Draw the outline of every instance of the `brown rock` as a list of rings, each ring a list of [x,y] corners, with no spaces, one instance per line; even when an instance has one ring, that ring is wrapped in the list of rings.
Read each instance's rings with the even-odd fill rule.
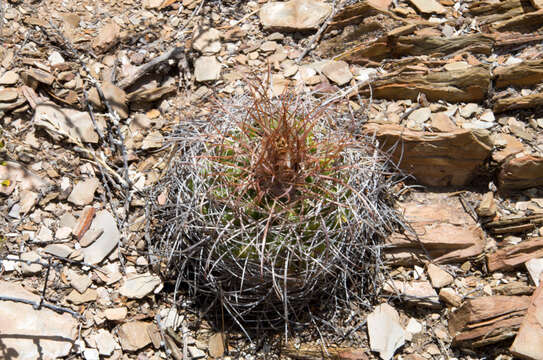
[[[120,27],[115,21],[109,22],[101,28],[97,36],[92,43],[92,47],[95,52],[99,54],[105,53],[114,46],[116,45],[119,39]]]
[[[67,301],[75,305],[80,305],[84,303],[97,301],[98,295],[97,290],[88,288],[85,292],[81,294],[76,290],[74,289],[66,298]]]
[[[505,162],[502,166],[498,176],[498,182],[500,190],[524,189],[534,187],[543,186],[543,157],[536,157],[529,155],[516,158],[512,158]]]
[[[513,354],[524,359],[539,360],[543,360],[543,285],[540,285],[533,294],[530,300],[530,304],[527,311],[518,333],[510,349]]]
[[[17,89],[13,88],[6,88],[4,89],[0,89],[0,102],[11,102],[17,100],[18,96],[18,94]]]
[[[543,0],[530,0],[533,6],[537,9],[543,9]],[[543,354],[543,352],[539,353],[542,354]]]
[[[442,288],[439,293],[439,298],[446,303],[455,307],[459,307],[462,303],[462,298],[451,288]]]
[[[482,166],[485,160],[489,157],[491,148],[489,139],[468,130],[460,129],[446,133],[434,133],[413,131],[397,125],[366,124],[364,133],[375,134],[380,139],[382,148],[386,151],[392,152],[392,156],[402,169],[414,175],[420,183],[432,186],[459,186],[468,184],[474,175],[475,170]]]
[[[526,296],[489,296],[466,300],[462,306],[455,312],[451,316],[449,320],[449,330],[450,334],[453,338],[453,345],[463,347],[478,347],[485,346],[505,340],[514,336],[520,325],[530,303],[530,298]]]
[[[1,76],[0,77],[0,85],[5,85],[3,86],[10,85],[14,85],[18,82],[19,78],[19,75],[14,71],[8,71]]]
[[[447,114],[446,112],[440,112],[431,115],[431,125],[432,130],[442,132],[450,132],[458,129],[458,128],[450,118]]]
[[[500,163],[509,157],[518,153],[524,151],[524,145],[515,137],[511,135],[507,134],[498,134],[493,134],[492,139],[494,146],[500,150],[493,151],[492,156],[493,160]]]
[[[90,206],[86,206],[83,210],[73,230],[73,234],[75,235],[78,240],[82,239],[81,238],[89,228],[96,211],[95,207]]]
[[[107,320],[113,321],[117,321],[125,319],[127,315],[128,311],[126,307],[121,307],[119,308],[115,308],[105,309],[104,312],[104,316],[105,316]]]
[[[55,79],[53,75],[45,71],[38,69],[32,68],[22,73],[23,82],[32,88],[36,88],[38,83],[42,83],[51,86]]]
[[[89,178],[76,184],[73,189],[68,198],[68,201],[76,205],[81,206],[87,205],[91,203],[94,198],[94,194],[100,183],[97,178]]]
[[[435,13],[439,14],[443,14],[447,11],[446,10],[438,1],[434,0],[410,0],[411,3],[421,12],[426,14]]]
[[[323,74],[329,79],[338,85],[341,86],[348,83],[353,77],[351,72],[347,63],[343,61],[331,61],[322,68]]]
[[[125,323],[119,327],[118,333],[119,339],[121,346],[124,351],[136,351],[143,348],[151,343],[151,339],[148,333],[148,329],[151,324],[146,322],[138,321],[132,321],[134,322]]]
[[[450,285],[454,280],[453,276],[438,266],[431,263],[429,263],[427,267],[427,271],[430,278],[431,283],[434,288],[441,288],[445,286]]]
[[[439,308],[442,306],[440,305],[438,295],[432,286],[429,281],[414,281],[408,282],[393,280],[385,283],[383,289],[386,293],[399,295],[405,298],[406,301],[423,307],[434,308]]]
[[[111,83],[106,81],[102,85],[102,90],[105,98],[111,106],[117,113],[121,119],[125,119],[129,117],[127,102],[127,95],[125,91]]]
[[[225,337],[223,333],[219,332],[212,335],[209,339],[208,343],[209,355],[214,358],[219,358],[223,356],[224,354],[224,345]]]
[[[260,10],[259,16],[264,29],[270,30],[287,31],[296,31],[313,30],[317,29],[331,12],[332,10],[330,5],[318,0],[291,0],[286,2],[270,2],[263,5]]]
[[[476,210],[477,214],[482,217],[492,217],[496,215],[497,208],[496,205],[493,192],[488,192],[484,194],[480,203]]]
[[[487,264],[489,272],[498,271],[504,271],[511,270],[523,264],[529,260],[536,258],[543,257],[543,238],[533,238],[530,240],[524,241],[516,245],[509,246],[499,250],[491,254],[487,255]]]

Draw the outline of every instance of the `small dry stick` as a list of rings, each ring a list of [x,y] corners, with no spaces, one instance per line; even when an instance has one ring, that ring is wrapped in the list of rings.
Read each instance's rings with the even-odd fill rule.
[[[296,60],[296,63],[300,63],[301,60],[315,47],[317,42],[321,40],[320,39],[323,33],[326,29],[333,18],[335,14],[336,10],[336,1],[338,0],[334,0],[333,4],[333,8],[330,14],[326,20],[321,26],[317,32],[311,39],[308,45]]]

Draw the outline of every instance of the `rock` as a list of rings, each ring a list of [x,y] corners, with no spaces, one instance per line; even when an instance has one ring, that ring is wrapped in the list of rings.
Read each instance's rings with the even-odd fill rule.
[[[318,0],[291,0],[287,2],[270,2],[263,5],[260,10],[259,15],[261,22],[265,30],[288,31],[296,31],[315,30],[321,25],[330,14],[332,10],[330,5]]]
[[[15,85],[19,80],[19,75],[14,71],[8,71],[1,76],[0,77],[0,85],[7,86],[11,85]]]
[[[219,332],[212,335],[209,339],[208,343],[209,355],[214,358],[221,358],[224,354],[224,345],[225,337],[224,333]]]
[[[117,321],[124,320],[126,317],[128,312],[126,307],[121,307],[117,308],[104,309],[104,314],[107,320],[113,321]]]
[[[543,9],[543,0],[530,0],[530,1],[535,8],[538,9]]]
[[[188,346],[188,350],[191,357],[191,359],[202,359],[206,358],[206,353],[195,346]]]
[[[420,183],[432,186],[459,186],[468,184],[475,174],[475,170],[482,166],[490,154],[491,147],[490,140],[476,132],[460,129],[446,133],[419,132],[406,129],[398,125],[382,125],[369,123],[364,128],[365,134],[375,134],[381,142],[381,147],[386,151],[392,151],[392,156],[402,169],[414,175]]]
[[[500,190],[506,191],[518,189],[523,189],[541,186],[543,186],[543,157],[537,157],[530,155],[511,158],[502,165],[498,177],[498,183]]]
[[[415,319],[411,317],[405,329],[406,333],[406,339],[407,341],[411,341],[413,335],[417,335],[423,331],[423,325]]]
[[[86,206],[83,210],[79,218],[73,227],[73,233],[79,241],[85,233],[89,228],[94,217],[96,212],[95,208],[91,206]]]
[[[163,146],[163,143],[164,139],[162,134],[157,130],[151,132],[143,139],[141,149],[144,150],[153,149],[157,149]]]
[[[438,1],[434,0],[409,0],[421,13],[428,14],[434,13],[439,14],[443,14],[447,11],[446,8],[441,5]]]
[[[431,283],[434,288],[441,288],[451,284],[454,280],[453,276],[435,264],[429,263],[427,266],[427,271],[430,278]]]
[[[455,307],[459,307],[462,303],[462,297],[457,294],[452,288],[442,288],[439,293],[439,299],[450,305]]]
[[[543,257],[543,238],[531,238],[533,239],[523,241],[518,244],[509,246],[498,250],[491,254],[487,255],[487,264],[489,272],[500,271],[505,271],[512,270],[530,260],[536,258]]]
[[[492,141],[496,149],[492,154],[492,159],[497,162],[501,163],[510,156],[520,153],[524,151],[524,145],[515,137],[508,134],[503,134],[499,133],[492,136]]]
[[[54,51],[49,55],[48,60],[50,65],[53,66],[61,64],[63,64],[65,61],[61,54],[59,52],[55,51]]]
[[[151,324],[146,322],[138,321],[133,321],[121,325],[118,330],[118,335],[121,346],[124,351],[136,351],[145,347],[151,343],[151,339],[148,333],[148,329]]]
[[[452,344],[459,347],[474,348],[485,346],[499,342],[515,336],[516,330],[520,325],[530,303],[530,298],[526,296],[487,296],[466,300],[462,306],[450,316],[449,323],[449,332],[453,340]]]
[[[99,185],[99,182],[97,178],[88,178],[88,179],[81,181],[74,186],[73,189],[68,198],[68,201],[76,205],[81,206],[91,204],[94,199],[94,194]]]
[[[220,40],[221,34],[219,30],[212,28],[197,33],[192,42],[192,46],[195,50],[199,51],[204,55],[210,55],[218,53],[221,49],[221,44]]]
[[[81,141],[91,143],[98,143],[98,135],[95,130],[91,119],[89,113],[66,108],[60,108],[53,104],[43,103],[36,106],[34,117],[34,122],[36,126],[43,128],[47,131],[52,138],[58,141],[67,137],[69,142]]]
[[[445,198],[430,197],[422,199],[429,203],[408,202],[400,205],[401,211],[404,215],[405,220],[409,222],[419,237],[415,238],[408,234],[393,233],[385,241],[388,245],[385,254],[386,259],[396,264],[410,265],[419,263],[418,256],[430,255],[430,260],[435,264],[453,262],[460,262],[482,253],[485,245],[483,233],[480,227],[463,209],[459,202],[451,203]]]
[[[147,275],[143,274],[134,276],[126,280],[123,285],[119,289],[119,293],[123,296],[130,298],[140,299],[144,297],[155,290],[161,283],[161,281],[159,277],[155,275]]]
[[[61,314],[43,307],[39,310],[35,310],[32,305],[16,302],[0,301],[0,332],[2,339],[2,353],[4,358],[24,360],[43,359],[56,359],[68,356],[77,337],[78,331],[78,321],[67,313]],[[40,297],[29,292],[19,285],[13,283],[0,280],[0,294],[3,294],[39,303]]]
[[[322,68],[322,73],[329,79],[334,82],[338,85],[341,86],[350,82],[353,77],[348,64],[344,61],[331,61]]]
[[[467,119],[472,117],[472,116],[480,111],[478,104],[473,103],[469,103],[459,109],[459,113],[461,116]]]
[[[84,275],[80,275],[74,271],[73,270],[69,270],[67,274],[67,276],[71,286],[81,294],[85,293],[89,287],[92,283],[91,278],[90,280],[89,276]]]
[[[539,258],[535,259],[535,258],[525,262],[525,265],[527,269],[534,284],[539,287],[540,283],[540,281],[539,283],[541,273],[543,273],[543,258]]]
[[[446,112],[440,112],[431,115],[431,124],[430,126],[432,130],[442,132],[450,132],[458,129],[458,128]]]
[[[36,204],[38,200],[38,195],[37,193],[32,191],[25,190],[21,192],[19,206],[20,204],[20,211],[24,214],[28,213]]]
[[[390,294],[396,294],[405,298],[406,301],[413,303],[419,306],[431,308],[439,308],[442,306],[439,302],[438,294],[436,293],[429,281],[415,281],[407,282],[396,280],[392,280],[385,283],[382,290]]]
[[[449,71],[464,70],[468,69],[470,65],[466,62],[462,61],[458,61],[454,62],[448,63],[444,65],[445,70]]]
[[[80,293],[76,290],[72,290],[68,296],[66,297],[66,301],[67,301],[75,305],[80,305],[89,302],[93,302],[97,300],[98,296],[97,291],[94,289],[90,289],[90,288],[85,291],[86,292]]]
[[[84,256],[84,261],[90,264],[98,264],[113,251],[119,243],[120,237],[120,233],[117,227],[117,224],[114,217],[106,210],[102,210],[97,213],[91,225],[90,229],[103,230],[103,232],[101,236],[89,246],[81,249]]]
[[[110,21],[100,29],[98,34],[96,38],[92,42],[92,47],[95,52],[99,54],[105,53],[114,46],[116,45],[119,39],[120,28],[118,24],[114,21]]]
[[[496,214],[497,208],[496,204],[494,200],[494,196],[493,192],[488,192],[483,195],[483,196],[481,201],[479,205],[476,209],[477,214],[482,217],[494,217]]]
[[[65,226],[61,226],[63,227],[59,227],[55,233],[55,239],[58,240],[65,240],[71,237],[72,233],[72,228]]]
[[[426,107],[424,107],[418,109],[414,111],[408,116],[408,120],[414,123],[418,124],[422,124],[427,121],[430,117],[431,116],[431,112],[430,108]]]
[[[483,121],[492,123],[495,122],[495,117],[493,111],[489,109],[487,109],[481,115],[479,119]]]
[[[33,263],[30,264],[26,263],[21,263],[21,271],[23,275],[32,275],[37,274],[41,272],[43,268],[41,264]],[[20,259],[24,261],[39,261],[42,259],[41,258],[38,253],[34,251],[31,251],[20,254]]]
[[[399,321],[399,315],[397,311],[388,304],[384,303],[376,307],[374,311],[367,316],[368,331],[370,346],[371,350],[379,353],[381,359],[388,360],[392,358],[395,351],[405,343],[405,332]]]
[[[214,81],[220,78],[221,69],[221,65],[214,56],[202,56],[196,60],[194,65],[195,69],[195,78],[197,82]]]
[[[106,81],[102,85],[102,90],[105,98],[111,106],[117,113],[121,119],[126,119],[129,115],[127,103],[127,95],[125,91],[110,82]]]
[[[113,352],[117,344],[113,335],[109,332],[103,329],[99,329],[97,333],[93,336],[97,348],[100,355],[106,356],[110,356]]]
[[[42,83],[50,87],[55,80],[55,78],[53,75],[46,71],[34,68],[31,68],[21,73],[24,83],[31,87],[35,89],[38,83]]]
[[[98,350],[91,348],[85,348],[83,351],[83,358],[86,360],[99,360],[100,358]]]
[[[0,102],[11,102],[17,100],[18,96],[19,96],[18,93],[17,89],[11,88],[7,88],[3,89],[0,89]]]
[[[539,360],[543,359],[543,285],[540,285],[531,297],[529,307],[520,327],[520,328],[510,349],[512,354],[522,359]]]
[[[93,228],[86,231],[79,241],[79,243],[82,247],[86,247],[90,245],[100,237],[103,233],[103,229],[97,229]]]
[[[68,257],[73,251],[74,250],[67,245],[63,244],[49,244],[42,250],[46,253],[61,257],[68,258]]]

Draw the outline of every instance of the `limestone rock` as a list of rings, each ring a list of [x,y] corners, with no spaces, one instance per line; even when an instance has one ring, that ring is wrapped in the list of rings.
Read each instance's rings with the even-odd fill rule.
[[[415,305],[430,308],[439,308],[442,306],[439,302],[438,294],[436,293],[429,281],[415,281],[407,282],[396,280],[392,280],[385,283],[383,290],[387,293],[392,294],[396,294],[405,298],[406,301],[415,304]]]
[[[399,315],[397,311],[388,304],[384,303],[376,307],[374,311],[367,316],[368,332],[371,351],[379,352],[381,359],[388,360],[392,358],[395,351],[405,343],[405,332],[399,321]]]
[[[148,329],[151,324],[146,322],[138,321],[132,321],[134,322],[125,323],[120,326],[118,332],[119,339],[121,346],[124,351],[136,351],[143,348],[151,343],[151,339],[148,333]]]
[[[431,281],[433,288],[441,288],[451,284],[454,280],[453,276],[435,264],[429,263],[427,267],[427,271]]]
[[[95,130],[92,121],[88,112],[81,112],[76,110],[65,108],[60,108],[53,104],[44,103],[36,106],[34,117],[34,122],[36,126],[43,128],[48,132],[51,137],[57,141],[67,137],[69,142],[79,141],[91,143],[98,143],[98,135]]]
[[[315,0],[291,0],[287,2],[270,2],[265,4],[261,7],[259,15],[261,22],[265,30],[290,31],[294,31],[315,30],[321,25],[331,12],[331,6],[321,1]]]
[[[120,307],[119,308],[115,308],[105,309],[104,311],[105,318],[111,321],[117,321],[125,319],[127,315],[128,311],[126,307]]]
[[[194,65],[195,69],[195,78],[197,82],[201,82],[218,80],[220,77],[221,69],[221,65],[214,56],[202,56],[196,60]]]
[[[353,77],[348,64],[344,61],[331,61],[322,68],[323,74],[329,79],[338,85],[341,86],[348,83]]]
[[[76,205],[81,206],[91,204],[94,198],[94,194],[99,185],[99,182],[97,178],[91,178],[78,182],[74,187],[67,200]]]
[[[119,289],[119,293],[123,296],[130,298],[140,299],[144,297],[150,293],[162,283],[159,277],[155,275],[147,275],[143,274],[134,276],[126,280],[123,285]]]
[[[221,34],[219,30],[212,28],[198,33],[193,40],[192,47],[196,50],[200,51],[203,55],[210,55],[218,53],[221,49],[221,45],[220,38]]]
[[[510,159],[503,164],[498,176],[498,183],[501,190],[525,189],[534,187],[543,186],[543,157],[537,157],[530,155]]]

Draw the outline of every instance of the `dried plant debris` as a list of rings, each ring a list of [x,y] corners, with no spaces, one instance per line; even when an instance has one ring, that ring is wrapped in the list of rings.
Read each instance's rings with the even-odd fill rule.
[[[252,84],[250,93],[229,101],[218,103],[205,121],[183,123],[172,133],[171,140],[175,153],[170,170],[155,188],[155,195],[167,191],[168,197],[164,205],[153,204],[152,218],[156,219],[153,241],[155,253],[163,255],[167,273],[188,284],[192,294],[224,306],[225,310],[245,328],[276,326],[286,321],[307,322],[313,304],[376,295],[382,270],[379,245],[385,236],[398,225],[399,219],[387,200],[387,191],[397,178],[385,155],[375,148],[371,138],[354,138],[341,128],[348,119],[338,113],[335,103],[315,103],[310,98],[286,92],[277,99],[269,98],[266,88]]]

